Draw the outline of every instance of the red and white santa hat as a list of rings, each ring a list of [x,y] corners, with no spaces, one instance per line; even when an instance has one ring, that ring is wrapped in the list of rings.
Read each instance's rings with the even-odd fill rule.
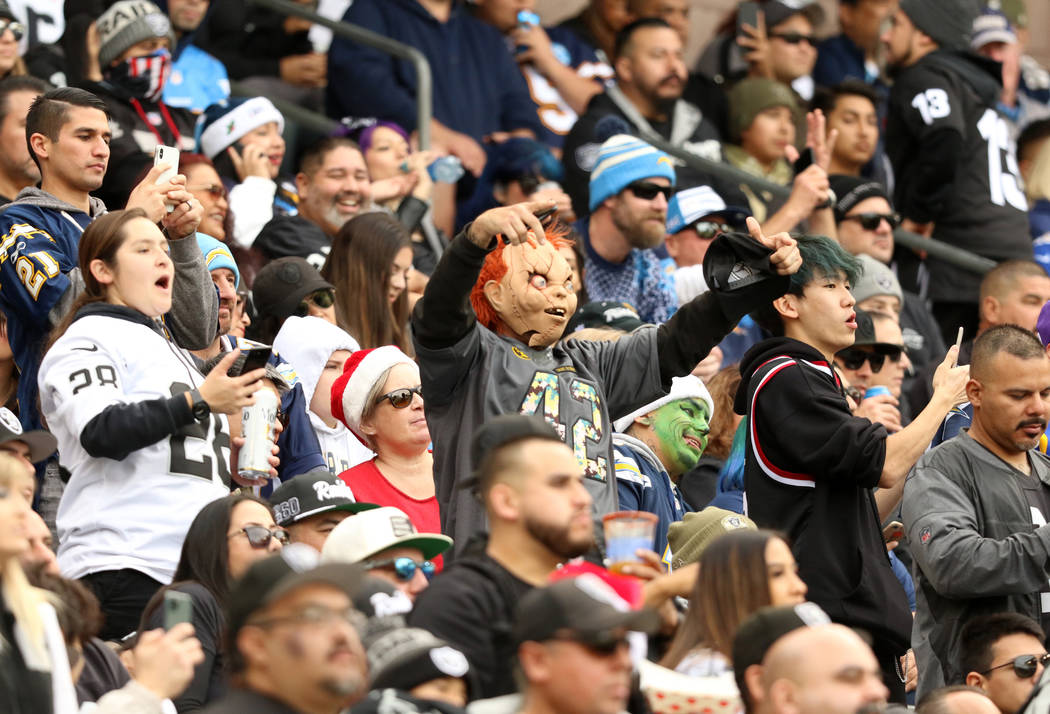
[[[415,364],[413,360],[395,346],[388,345],[376,348],[359,350],[353,353],[344,365],[343,373],[333,383],[331,391],[331,412],[334,418],[340,421],[366,444],[368,440],[360,430],[362,416],[367,407],[366,400],[372,388],[387,370],[399,364]]]

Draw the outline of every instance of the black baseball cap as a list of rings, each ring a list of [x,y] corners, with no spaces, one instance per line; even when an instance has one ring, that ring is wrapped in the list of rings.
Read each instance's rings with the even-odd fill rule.
[[[57,451],[57,439],[50,432],[43,430],[24,431],[22,426],[17,416],[5,407],[0,407],[0,445],[13,441],[21,441],[29,447],[29,460],[34,463],[42,462]]]
[[[315,267],[301,257],[284,257],[273,261],[264,266],[256,276],[252,285],[252,293],[253,303],[260,317],[272,315],[282,320],[292,315],[305,297],[321,289],[334,289],[332,285],[323,279]]]
[[[345,511],[352,514],[367,510],[379,508],[377,504],[357,502],[349,486],[338,477],[325,469],[315,469],[283,483],[273,492],[269,499],[277,525],[286,526],[328,511]]]
[[[771,0],[760,6],[764,12],[767,31],[796,14],[803,14],[815,27],[824,21],[824,10],[819,3],[812,0]]]
[[[479,466],[493,450],[511,443],[533,438],[564,442],[547,422],[539,417],[516,414],[500,415],[485,422],[474,433],[471,444],[471,461],[474,471],[473,475],[464,481],[461,488],[478,489],[481,485]]]
[[[610,328],[627,332],[631,332],[645,324],[641,319],[636,309],[628,303],[617,301],[593,301],[586,304],[573,316],[566,330],[566,335],[570,336],[573,331],[582,328]]]
[[[567,578],[550,585],[532,590],[521,599],[517,608],[512,636],[515,645],[529,640],[541,642],[567,635],[582,644],[602,642],[611,631],[622,628],[654,635],[661,625],[658,613],[652,609],[631,610],[615,591],[597,575],[586,573],[573,578]]]
[[[448,678],[462,679],[466,685],[469,700],[477,693],[478,683],[466,656],[447,642],[420,628],[404,627],[389,630],[370,643],[367,652],[372,690],[391,688],[408,691],[421,684],[435,679]]]
[[[819,606],[809,601],[797,605],[761,608],[742,622],[733,638],[732,651],[732,662],[737,685],[743,696],[746,692],[745,672],[749,666],[761,664],[767,652],[779,638],[795,630],[803,627],[830,624],[831,620]]]
[[[227,606],[227,646],[234,652],[238,632],[256,612],[285,595],[302,586],[313,584],[325,584],[339,589],[352,599],[365,578],[365,570],[359,565],[347,563],[330,563],[318,565],[320,556],[315,549],[305,544],[296,543],[284,547],[275,554],[252,564],[244,574],[233,586]]]
[[[845,217],[856,205],[870,198],[882,198],[892,205],[892,202],[884,186],[879,182],[866,178],[849,175],[835,174],[829,176],[829,185],[835,197],[833,211],[836,222],[841,222]]]
[[[707,249],[703,264],[703,272],[705,281],[714,294],[725,317],[734,324],[758,304],[767,304],[785,294],[790,286],[790,276],[777,274],[771,265],[770,258],[773,252],[746,233],[731,233],[720,234]]]

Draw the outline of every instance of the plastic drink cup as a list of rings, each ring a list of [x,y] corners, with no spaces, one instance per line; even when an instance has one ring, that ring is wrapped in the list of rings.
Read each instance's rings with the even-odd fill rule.
[[[879,386],[868,387],[864,394],[864,399],[866,399],[877,396],[885,395],[889,396],[891,393],[888,387],[879,385]]]
[[[641,562],[635,552],[639,549],[652,550],[658,518],[655,514],[641,511],[618,511],[602,517],[606,549],[606,559],[609,570],[615,573],[621,573],[624,565]]]

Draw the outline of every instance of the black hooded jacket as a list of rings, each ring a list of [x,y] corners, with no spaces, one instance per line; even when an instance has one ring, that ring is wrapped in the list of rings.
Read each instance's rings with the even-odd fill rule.
[[[850,414],[840,382],[823,355],[808,345],[790,338],[771,338],[752,347],[740,363],[742,382],[736,396],[735,411],[746,415],[745,487],[748,514],[759,526],[785,532],[799,566],[799,575],[809,588],[807,598],[823,607],[834,622],[865,629],[874,637],[876,655],[901,655],[908,649],[912,619],[903,588],[894,576],[881,535],[880,522],[872,491],[880,480],[885,458],[887,432],[883,426]]]
[[[920,223],[935,222],[934,237],[995,260],[1032,258],[1031,239],[1027,229],[1027,202],[1020,187],[1019,174],[1005,119],[995,110],[1002,89],[1000,64],[974,54],[937,50],[900,72],[891,93],[886,132],[886,144],[897,180],[893,202],[905,217]],[[930,259],[931,281],[928,295],[935,301],[976,302],[980,276]]]

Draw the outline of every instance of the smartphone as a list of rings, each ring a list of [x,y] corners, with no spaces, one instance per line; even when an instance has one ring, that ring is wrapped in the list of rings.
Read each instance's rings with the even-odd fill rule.
[[[170,630],[176,625],[185,622],[191,622],[193,608],[191,595],[174,590],[169,590],[164,593],[163,606],[163,626],[166,631]]]
[[[244,374],[265,367],[269,360],[272,349],[271,345],[243,350],[241,351],[247,356],[240,374]]]
[[[806,147],[800,154],[798,159],[794,163],[793,167],[795,176],[797,176],[811,166],[814,162],[814,153],[812,147]]]
[[[955,346],[957,350],[956,357],[953,366],[958,366],[958,349],[960,348],[964,333],[964,327],[960,326],[957,333],[957,339],[955,343]]]
[[[753,28],[758,28],[758,14],[761,8],[760,3],[747,1],[740,3],[738,10],[736,35],[739,37],[744,36],[748,36],[743,29],[743,25],[748,25]]]
[[[902,523],[898,521],[891,521],[883,530],[883,537],[885,542],[899,541],[904,535],[904,527]]]
[[[535,214],[536,217],[545,228],[548,225],[549,221],[557,210],[557,206],[551,206]]]
[[[161,175],[157,178],[156,183],[160,184],[169,182],[177,175],[180,158],[180,153],[179,149],[172,147],[158,144],[155,148],[154,153],[154,166],[167,166]],[[169,213],[173,211],[175,207],[173,204],[168,204],[166,208]]]

